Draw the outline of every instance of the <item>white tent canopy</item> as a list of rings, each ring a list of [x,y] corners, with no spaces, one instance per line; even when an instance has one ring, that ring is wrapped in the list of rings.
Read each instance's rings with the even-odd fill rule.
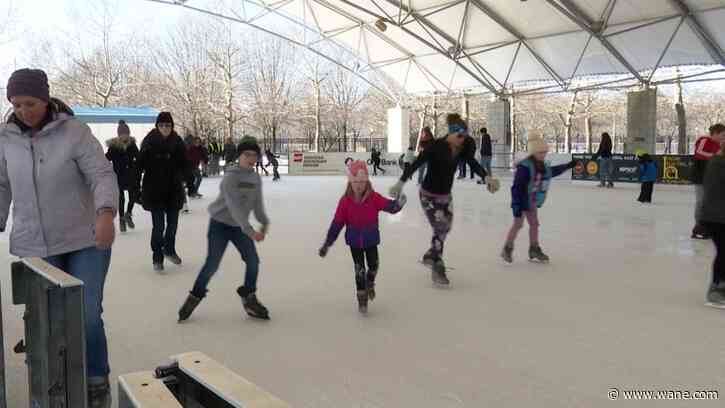
[[[359,73],[385,74],[409,93],[468,91],[487,91],[497,94],[511,93],[511,86],[529,87],[549,85],[568,90],[575,82],[603,75],[616,75],[642,83],[650,83],[659,69],[672,66],[713,65],[712,71],[725,68],[725,0],[362,0],[227,0],[229,11],[241,22],[272,32],[279,32],[280,15],[304,28],[290,35],[297,43],[322,54],[328,53],[322,44],[331,42],[344,47],[357,56],[362,63],[353,68]],[[153,0],[195,7],[195,0]]]

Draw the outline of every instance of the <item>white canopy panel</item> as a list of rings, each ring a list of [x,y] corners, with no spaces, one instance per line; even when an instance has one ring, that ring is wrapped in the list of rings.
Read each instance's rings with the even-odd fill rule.
[[[650,82],[659,68],[692,65],[713,65],[725,68],[725,0],[367,0],[226,0],[236,16],[254,25],[274,30],[281,15],[318,35],[314,45],[325,40],[344,47],[365,63],[361,71],[383,73],[411,93],[485,90],[498,94],[510,92],[511,87],[530,87],[548,83],[566,89],[576,82],[597,75],[624,75],[643,83]],[[178,4],[193,5],[195,0],[168,0]]]

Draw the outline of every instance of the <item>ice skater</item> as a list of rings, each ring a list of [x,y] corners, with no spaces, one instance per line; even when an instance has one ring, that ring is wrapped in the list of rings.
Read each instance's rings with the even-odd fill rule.
[[[247,136],[243,138],[238,147],[240,165],[227,168],[220,186],[220,195],[209,207],[210,219],[208,231],[208,251],[206,260],[187,299],[179,311],[179,322],[186,321],[204,297],[206,297],[208,284],[218,269],[226,248],[230,241],[235,246],[246,266],[244,285],[237,288],[237,293],[241,298],[244,310],[251,317],[265,320],[269,320],[269,313],[266,307],[261,304],[256,296],[259,262],[255,242],[264,241],[269,224],[269,219],[266,214],[262,192],[262,179],[255,171],[256,160],[262,154],[255,138]],[[261,224],[261,229],[257,232],[249,222],[249,212],[254,212],[255,217]]]
[[[692,181],[695,186],[695,225],[692,230],[691,239],[709,239],[710,237],[706,230],[701,224],[700,220],[702,211],[702,204],[704,192],[703,180],[707,165],[709,160],[716,155],[725,139],[725,125],[719,123],[709,127],[709,135],[703,136],[698,139],[695,144],[695,151],[693,159]]]
[[[139,190],[134,181],[135,169],[135,165],[139,152],[135,139],[130,136],[130,129],[124,120],[118,121],[117,133],[118,137],[107,140],[106,142],[108,149],[105,156],[112,164],[117,177],[119,192],[119,208],[118,206],[120,232],[126,232],[127,228],[134,229],[136,224],[133,222],[132,213],[135,203],[138,198]],[[128,206],[126,209],[125,196],[127,190],[129,198]]]
[[[657,168],[656,164],[649,154],[644,153],[639,158],[639,179],[641,183],[641,191],[637,201],[643,204],[651,204],[654,184],[657,178]]]
[[[529,257],[530,261],[549,262],[549,257],[542,251],[539,240],[539,227],[538,210],[545,202],[551,179],[574,167],[576,162],[572,160],[566,164],[551,167],[545,160],[548,150],[548,145],[543,138],[533,138],[529,140],[528,147],[529,156],[517,164],[513,185],[511,189],[512,201],[511,207],[513,211],[514,221],[507,235],[504,247],[501,254],[502,258],[508,263],[513,262],[514,243],[518,234],[523,226],[525,216],[529,226]]]
[[[423,263],[432,268],[432,279],[435,284],[446,285],[450,283],[446,273],[446,268],[443,258],[444,244],[453,224],[452,199],[452,187],[459,160],[467,162],[479,177],[485,180],[488,189],[491,193],[495,193],[500,185],[497,179],[488,175],[475,159],[475,144],[468,134],[468,126],[459,114],[449,114],[447,117],[448,133],[446,137],[434,140],[426,150],[422,151],[414,163],[404,173],[400,179],[390,190],[390,194],[395,198],[402,193],[404,185],[420,167],[427,165],[428,169],[419,193],[420,201],[424,211],[433,230],[433,235],[430,248],[423,256]]]
[[[373,166],[373,175],[377,177],[377,171],[380,170],[385,176],[386,171],[380,166],[381,164],[381,152],[373,148],[371,153],[371,157],[370,161]]]
[[[153,226],[151,240],[153,269],[161,273],[164,269],[164,258],[176,265],[183,263],[176,250],[176,235],[178,226],[179,212],[184,205],[185,197],[183,181],[188,180],[190,171],[186,156],[186,149],[183,141],[174,129],[174,121],[170,112],[162,112],[157,116],[156,125],[147,135],[143,141],[137,163],[136,185],[141,185],[142,206],[152,214],[152,222]]]
[[[279,161],[278,160],[279,156],[276,156],[270,149],[266,149],[265,153],[265,157],[266,155],[268,161],[267,165],[264,166],[265,168],[272,164],[273,168],[273,181],[277,181],[281,179],[278,169],[279,165]]]
[[[716,254],[712,268],[712,276],[706,297],[706,305],[718,308],[725,309],[725,191],[723,187],[725,183],[725,151],[721,148],[720,152],[710,159],[704,176],[703,185],[704,190],[700,220],[707,232],[711,236],[716,249]]]
[[[374,191],[369,179],[369,175],[366,163],[362,161],[353,161],[348,166],[348,182],[346,190],[338,205],[334,218],[327,234],[326,239],[318,254],[324,258],[336,240],[343,227],[346,227],[346,242],[350,247],[353,260],[359,311],[363,314],[367,313],[368,301],[372,301],[375,297],[375,281],[379,267],[378,245],[380,244],[380,234],[378,222],[378,213],[382,211],[394,214],[402,209],[406,201],[405,195],[399,194],[395,200],[388,199]],[[367,259],[367,272],[364,266]]]

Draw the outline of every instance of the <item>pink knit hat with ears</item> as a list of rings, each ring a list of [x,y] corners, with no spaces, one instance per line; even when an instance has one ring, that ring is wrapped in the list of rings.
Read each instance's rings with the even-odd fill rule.
[[[360,160],[349,162],[347,170],[348,179],[350,182],[359,181],[369,181],[368,165],[365,162]]]

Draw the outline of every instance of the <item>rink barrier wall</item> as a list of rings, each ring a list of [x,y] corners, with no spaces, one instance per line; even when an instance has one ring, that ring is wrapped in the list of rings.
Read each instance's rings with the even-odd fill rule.
[[[346,163],[352,160],[361,160],[368,163],[369,174],[373,175],[373,166],[370,160],[370,153],[364,152],[360,153],[342,152],[292,152],[289,156],[289,175],[346,175]],[[402,175],[402,162],[401,157],[402,153],[381,153],[381,166],[385,171],[387,175],[398,176]]]
[[[693,155],[651,155],[657,166],[657,184],[691,185],[691,173],[693,165]],[[639,161],[635,155],[629,154],[616,154],[611,157],[614,168],[612,178],[614,182],[639,183]],[[571,174],[572,180],[579,181],[600,181],[598,161],[592,160],[593,154],[574,154],[573,159],[578,161],[577,166],[573,168]]]

